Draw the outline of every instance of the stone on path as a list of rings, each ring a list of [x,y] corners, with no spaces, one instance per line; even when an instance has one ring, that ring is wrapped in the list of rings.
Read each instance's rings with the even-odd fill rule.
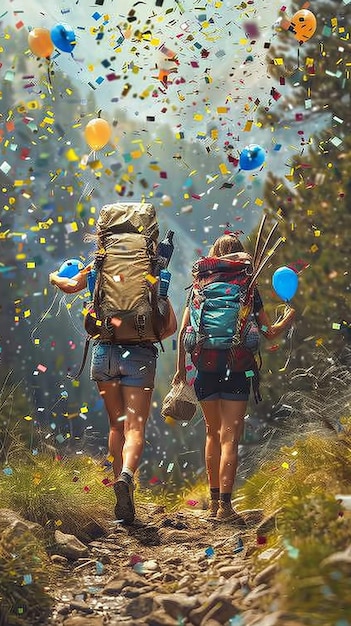
[[[73,600],[75,601],[70,602],[70,608],[72,611],[75,610],[85,614],[91,614],[94,612],[92,608],[87,604],[83,601]]]
[[[30,532],[38,538],[42,538],[44,535],[44,531],[42,527],[38,524],[25,519],[15,512],[9,509],[0,509],[0,535],[3,530],[10,528],[12,536],[17,537],[21,536],[25,532]]]
[[[56,529],[55,534],[56,549],[59,554],[71,560],[76,560],[79,558],[87,557],[89,553],[88,547],[84,544],[74,535],[70,534],[66,534]]]
[[[219,591],[211,594],[210,598],[199,607],[191,611],[189,615],[189,619],[195,626],[199,626],[206,623],[206,619],[215,619],[218,621],[222,620],[223,624],[240,612],[231,602],[229,596],[223,594]]]
[[[119,595],[126,586],[139,588],[140,587],[144,587],[146,583],[144,578],[137,574],[132,570],[128,572],[128,576],[127,577],[124,571],[119,573],[120,576],[113,579],[107,583],[103,590],[103,594],[115,596]]]
[[[133,599],[129,601],[124,612],[128,616],[136,619],[144,617],[148,615],[153,611],[154,605],[154,601],[153,594],[149,593],[138,597]]]
[[[103,617],[97,616],[88,617],[78,616],[71,616],[63,621],[64,626],[105,626],[105,622]]]
[[[173,594],[162,594],[155,596],[155,603],[161,606],[168,615],[179,621],[181,617],[186,617],[190,611],[198,607],[200,604],[196,596],[189,596],[184,593],[175,593]]]

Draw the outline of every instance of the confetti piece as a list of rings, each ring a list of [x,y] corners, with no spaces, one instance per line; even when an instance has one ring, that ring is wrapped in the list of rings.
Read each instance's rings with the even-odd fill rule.
[[[47,367],[45,365],[39,364],[37,366],[37,370],[44,373],[47,371]]]
[[[23,583],[24,585],[28,585],[32,583],[33,582],[31,574],[25,574],[23,577]]]
[[[239,536],[236,548],[234,548],[233,553],[236,554],[242,552],[244,548],[244,545],[242,540]]]
[[[209,558],[211,558],[215,553],[214,548],[211,546],[210,546],[205,549],[205,556]]]

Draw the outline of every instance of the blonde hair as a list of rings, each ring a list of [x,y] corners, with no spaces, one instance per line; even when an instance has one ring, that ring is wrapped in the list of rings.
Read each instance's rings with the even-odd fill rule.
[[[220,257],[237,252],[244,252],[244,248],[242,244],[235,234],[226,234],[216,239],[209,251],[208,256],[213,257]]]

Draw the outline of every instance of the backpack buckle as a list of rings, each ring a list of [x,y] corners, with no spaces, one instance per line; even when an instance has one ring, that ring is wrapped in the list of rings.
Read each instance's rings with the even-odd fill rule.
[[[114,327],[111,322],[111,317],[106,317],[104,321],[104,326],[108,333],[110,333],[110,334],[114,332]]]
[[[143,314],[138,314],[136,315],[135,324],[138,332],[141,337],[146,334],[146,316]]]

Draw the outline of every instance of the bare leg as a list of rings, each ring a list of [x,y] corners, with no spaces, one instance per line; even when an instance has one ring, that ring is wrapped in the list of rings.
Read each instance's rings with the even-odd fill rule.
[[[123,404],[126,416],[125,427],[125,443],[123,449],[123,464],[127,467],[134,473],[138,469],[144,446],[145,428],[149,413],[152,394],[152,390],[138,387],[126,386],[122,386]]]
[[[238,447],[243,428],[243,419],[245,415],[247,406],[247,400],[235,401],[220,399],[220,413],[221,423],[220,434],[221,454],[219,474],[220,482],[220,493],[231,493],[232,491],[236,475],[238,462]]]
[[[108,442],[109,452],[113,458],[113,471],[116,478],[119,476],[122,468],[122,452],[125,441],[124,428],[124,420],[119,420],[119,418],[125,415],[123,402],[122,389],[119,381],[101,381],[97,383],[100,394],[104,402],[106,410],[108,414],[110,428]]]
[[[203,412],[206,425],[205,461],[210,489],[214,489],[219,488],[219,479],[220,457],[221,453],[220,444],[220,400],[208,400],[201,402],[201,407]]]

